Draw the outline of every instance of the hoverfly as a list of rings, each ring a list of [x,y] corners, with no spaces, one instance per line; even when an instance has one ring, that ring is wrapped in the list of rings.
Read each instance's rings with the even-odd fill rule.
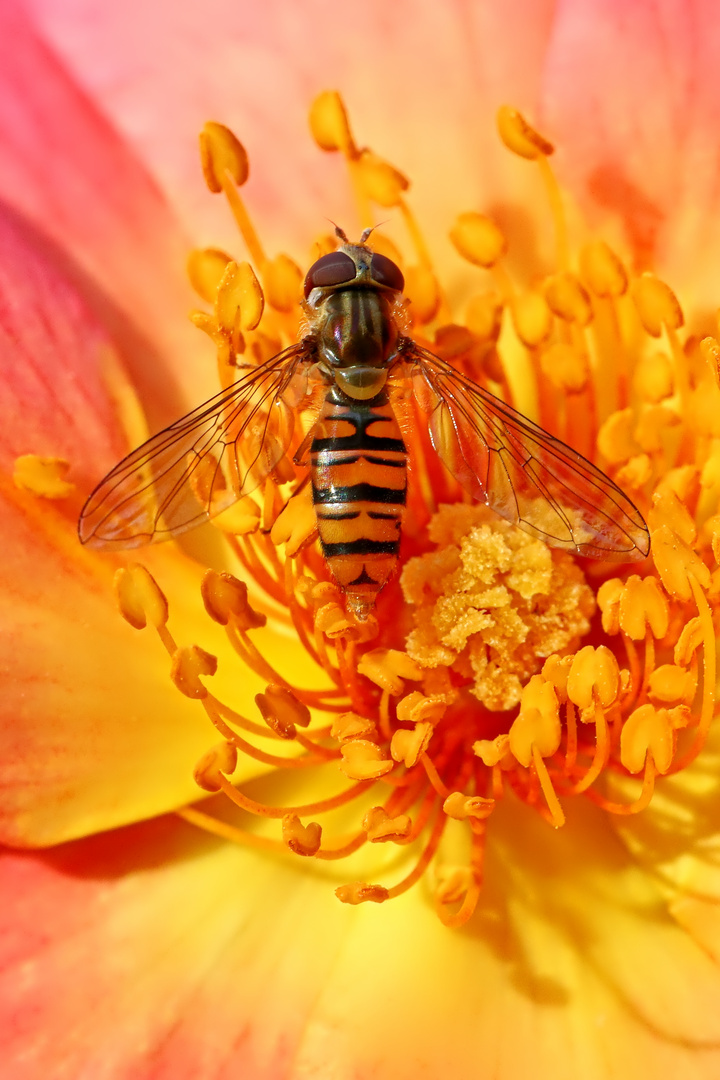
[[[303,305],[310,331],[295,344],[248,371],[231,386],[157,434],[122,460],[100,483],[84,505],[78,528],[81,542],[104,548],[129,548],[175,536],[208,520],[254,490],[277,466],[294,441],[296,413],[314,409],[309,432],[294,455],[296,464],[306,464],[307,450],[321,549],[331,572],[345,592],[348,609],[366,620],[380,590],[396,570],[406,493],[407,451],[396,412],[409,395],[440,459],[461,486],[504,518],[555,547],[598,559],[639,559],[649,554],[649,530],[637,508],[606,475],[585,458],[401,332],[399,318],[405,279],[396,263],[366,246],[369,229],[353,244],[338,227],[339,248],[315,261],[305,277]]]

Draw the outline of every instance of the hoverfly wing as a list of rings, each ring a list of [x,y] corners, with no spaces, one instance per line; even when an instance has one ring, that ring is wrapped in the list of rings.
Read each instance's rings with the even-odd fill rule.
[[[167,539],[204,523],[256,488],[276,466],[291,443],[295,426],[295,412],[303,394],[304,362],[311,352],[307,342],[301,341],[250,371],[244,377],[156,435],[124,458],[100,483],[87,500],[77,525],[80,542],[99,548],[130,548]]]
[[[403,355],[409,364],[416,404],[428,415],[431,441],[442,462],[465,489],[504,518],[551,545],[593,558],[622,560],[642,559],[649,553],[650,537],[642,515],[627,496],[600,470],[587,459],[431,353],[410,342]]]

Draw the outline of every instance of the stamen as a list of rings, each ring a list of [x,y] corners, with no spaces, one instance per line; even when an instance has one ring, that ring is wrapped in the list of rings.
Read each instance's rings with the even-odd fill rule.
[[[15,460],[13,475],[13,482],[18,488],[29,492],[37,497],[51,500],[67,498],[75,492],[75,485],[64,479],[71,465],[65,459],[54,457],[45,457],[26,453]]]

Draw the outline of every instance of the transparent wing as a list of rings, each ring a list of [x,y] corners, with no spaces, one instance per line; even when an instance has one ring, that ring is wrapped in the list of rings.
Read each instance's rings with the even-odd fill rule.
[[[81,542],[102,548],[128,548],[166,539],[193,528],[228,508],[238,499],[254,490],[278,463],[287,450],[294,432],[294,412],[303,397],[312,345],[303,340],[250,371],[242,379],[157,434],[122,460],[101,482],[88,499],[79,518],[78,531]]]
[[[498,514],[548,543],[589,557],[607,559],[639,559],[649,554],[650,540],[646,524],[637,508],[603,472],[578,453],[432,354],[409,341],[403,355],[408,364],[416,403],[428,416],[431,441],[441,460],[462,486]]]

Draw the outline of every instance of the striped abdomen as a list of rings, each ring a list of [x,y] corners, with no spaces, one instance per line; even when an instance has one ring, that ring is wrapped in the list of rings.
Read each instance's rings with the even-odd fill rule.
[[[311,444],[310,459],[314,501],[323,553],[335,578],[346,592],[348,607],[360,618],[367,617],[378,593],[395,571],[398,559],[401,525],[406,499],[406,475],[407,453],[397,421],[384,393],[366,401],[351,399],[334,386],[327,395]]]

